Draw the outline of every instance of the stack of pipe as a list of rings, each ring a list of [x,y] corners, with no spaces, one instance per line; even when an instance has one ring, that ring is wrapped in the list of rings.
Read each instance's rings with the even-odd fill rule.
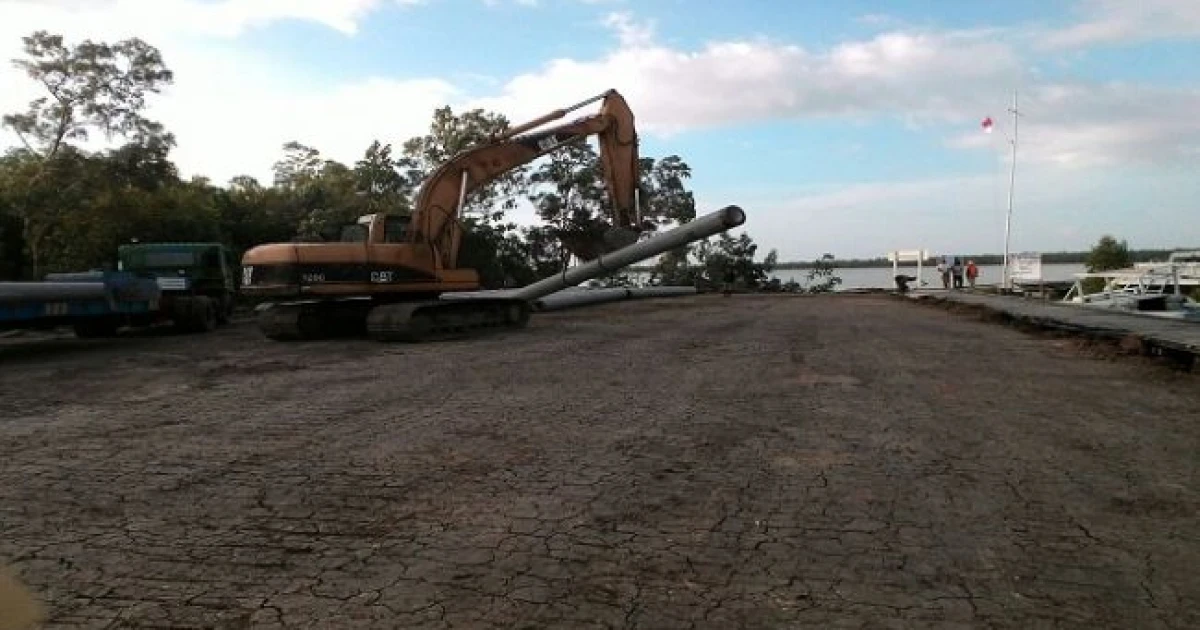
[[[641,261],[741,225],[746,219],[744,211],[736,205],[730,205],[642,241],[603,255],[589,262],[566,269],[559,273],[518,289],[448,293],[440,295],[441,299],[456,300],[502,297],[523,299],[530,302],[535,310],[552,310],[638,297],[662,297],[695,294],[695,287],[654,287],[632,288],[578,289],[578,285],[589,280],[609,274]]]
[[[115,299],[128,300],[146,300],[158,297],[159,291],[155,282],[126,273],[76,272],[74,273],[48,274],[46,281],[22,282],[0,282],[0,303],[24,303],[54,301],[74,301]]]
[[[51,301],[67,301],[105,299],[108,295],[108,287],[104,283],[88,282],[0,282],[0,303],[17,303]]]

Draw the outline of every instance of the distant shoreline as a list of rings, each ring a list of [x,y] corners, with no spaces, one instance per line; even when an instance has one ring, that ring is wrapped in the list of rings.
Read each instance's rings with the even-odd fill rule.
[[[885,257],[868,259],[836,259],[827,262],[833,267],[841,269],[860,268],[890,268],[894,265]],[[1042,252],[1042,264],[1085,264],[1090,251],[1078,251],[1076,252]],[[1197,248],[1175,247],[1177,248],[1159,249],[1131,250],[1129,252],[1132,262],[1149,262],[1165,260],[1170,253],[1183,249],[1195,249]],[[1003,265],[1003,254],[961,254],[962,258],[973,260],[979,265]],[[815,266],[814,261],[790,261],[777,263],[774,267],[775,270],[791,270],[808,269]],[[654,270],[653,266],[636,265],[628,268],[632,272],[648,272]],[[936,265],[936,259],[932,258],[925,262],[930,265]],[[905,262],[900,266],[915,266],[914,262]]]

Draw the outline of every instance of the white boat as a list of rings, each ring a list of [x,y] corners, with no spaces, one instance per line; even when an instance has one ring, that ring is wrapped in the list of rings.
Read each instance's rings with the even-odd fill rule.
[[[1061,301],[1086,307],[1116,310],[1135,314],[1200,322],[1200,303],[1184,293],[1186,287],[1200,287],[1200,251],[1172,252],[1166,262],[1137,263],[1133,267],[1099,272],[1074,274],[1075,282]],[[1085,291],[1084,282],[1092,277],[1104,280],[1103,289],[1089,293]]]

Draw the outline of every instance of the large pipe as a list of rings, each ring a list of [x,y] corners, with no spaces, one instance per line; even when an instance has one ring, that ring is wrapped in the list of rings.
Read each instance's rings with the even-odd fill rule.
[[[128,300],[150,300],[160,296],[160,291],[155,281],[120,272],[107,273],[101,272],[69,272],[71,273],[48,274],[45,281],[21,282],[0,282],[0,303],[23,303],[32,302],[109,299]]]
[[[106,299],[109,294],[109,287],[102,283],[90,282],[2,282],[0,286],[0,303],[16,303],[61,300],[85,300]]]
[[[651,257],[711,236],[743,224],[746,218],[744,211],[736,205],[730,205],[640,242],[601,256],[589,262],[566,269],[562,272],[513,291],[515,297],[532,301],[568,287],[574,286],[591,279],[603,276]]]
[[[533,306],[535,311],[551,311],[628,299],[663,297],[674,297],[686,295],[693,295],[697,293],[696,287],[675,286],[661,287],[605,288],[592,289],[564,290],[548,295],[534,301]]]

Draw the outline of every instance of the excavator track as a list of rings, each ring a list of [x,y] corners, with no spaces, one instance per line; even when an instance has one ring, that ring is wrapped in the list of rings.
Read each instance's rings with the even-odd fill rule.
[[[523,300],[496,298],[490,299],[443,301],[433,300],[424,302],[388,304],[373,307],[367,317],[366,325],[369,336],[378,341],[393,341],[416,342],[455,339],[479,336],[491,332],[520,329],[527,325],[531,311],[529,303]]]
[[[364,331],[363,321],[371,304],[369,301],[311,302],[271,304],[260,310],[257,319],[260,330],[267,338],[278,341],[312,340],[360,334]]]
[[[323,327],[319,312],[308,304],[271,304],[261,310],[256,318],[260,330],[267,338],[278,341],[287,341],[319,338],[323,336]]]

